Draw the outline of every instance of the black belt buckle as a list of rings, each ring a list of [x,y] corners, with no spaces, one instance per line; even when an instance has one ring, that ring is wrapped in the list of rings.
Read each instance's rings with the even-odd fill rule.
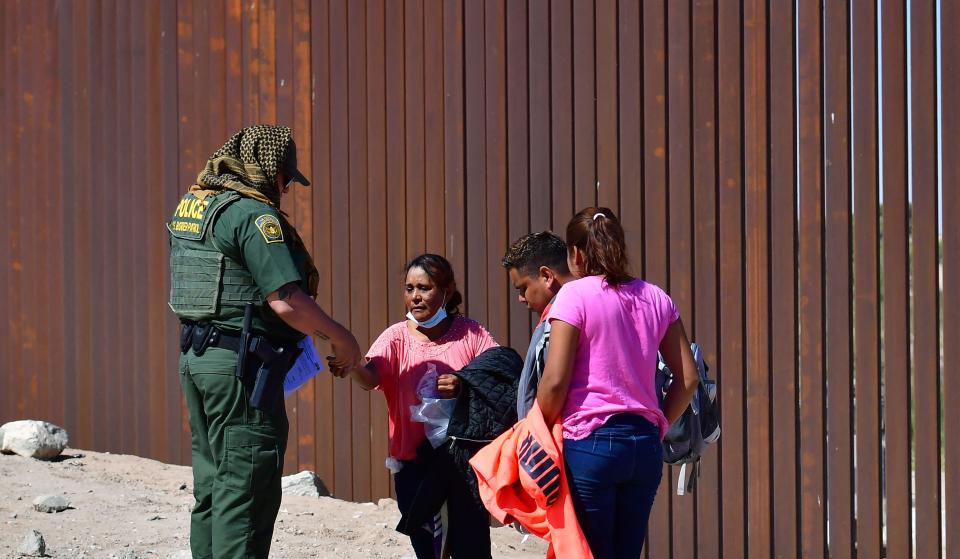
[[[192,347],[196,356],[202,356],[209,345],[211,335],[211,331],[215,331],[214,326],[209,323],[205,324],[198,324],[193,328],[192,339]]]

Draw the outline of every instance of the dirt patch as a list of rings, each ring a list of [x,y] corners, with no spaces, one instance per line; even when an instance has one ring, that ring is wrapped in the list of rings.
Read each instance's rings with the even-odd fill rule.
[[[49,557],[77,559],[123,558],[128,559],[168,558],[189,549],[189,512],[193,504],[191,471],[189,467],[171,465],[134,456],[92,452],[68,448],[57,460],[47,462],[10,455],[0,455],[0,556],[19,557],[17,551],[25,535],[33,528],[44,535]],[[326,497],[319,498],[284,496],[274,535],[271,556],[281,558],[400,558],[415,557],[406,536],[393,531],[399,516],[395,503],[387,499],[382,506],[371,503],[353,503]],[[532,536],[526,540],[511,527],[492,529],[493,556],[514,559],[544,557],[546,543]],[[43,513],[33,510],[33,500],[42,495],[61,495],[70,501],[70,509],[57,513]]]

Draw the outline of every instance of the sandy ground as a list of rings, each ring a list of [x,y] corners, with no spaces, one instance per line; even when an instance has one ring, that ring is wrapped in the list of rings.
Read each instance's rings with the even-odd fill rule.
[[[41,461],[13,455],[0,455],[0,557],[19,557],[18,550],[25,535],[32,529],[41,532],[47,544],[47,556],[59,558],[110,558],[133,559],[188,557],[189,541],[189,511],[193,503],[191,470],[187,467],[170,465],[134,456],[92,452],[68,448],[56,461]],[[281,558],[395,558],[414,557],[406,536],[393,531],[400,515],[394,502],[387,499],[379,504],[346,502],[331,498],[284,496],[274,535],[271,556]],[[546,543],[532,536],[523,543],[521,535],[508,526],[492,530],[493,557],[519,558],[545,557]],[[63,495],[73,507],[60,513],[39,513],[32,508],[33,499],[43,495]]]

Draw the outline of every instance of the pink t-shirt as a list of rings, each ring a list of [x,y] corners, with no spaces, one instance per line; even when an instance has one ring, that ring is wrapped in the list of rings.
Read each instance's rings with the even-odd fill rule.
[[[365,356],[375,365],[381,383],[376,388],[384,393],[388,409],[389,452],[392,457],[402,460],[415,459],[418,446],[425,440],[424,423],[410,421],[410,407],[420,403],[416,390],[420,380],[428,370],[428,364],[433,363],[439,375],[445,374],[460,370],[482,352],[498,345],[488,331],[477,322],[458,314],[446,333],[436,341],[421,341],[412,337],[405,321],[390,326],[382,333]]]
[[[670,426],[659,407],[655,384],[658,348],[669,326],[680,317],[678,311],[668,294],[655,285],[636,279],[617,288],[610,287],[600,276],[589,276],[563,285],[551,309],[548,320],[561,320],[578,328],[580,332],[568,395],[561,414],[564,438],[582,440],[616,413],[631,413],[641,415],[660,427],[662,437]]]

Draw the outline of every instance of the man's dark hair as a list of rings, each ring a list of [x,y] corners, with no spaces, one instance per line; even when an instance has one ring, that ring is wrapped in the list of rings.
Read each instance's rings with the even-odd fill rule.
[[[514,242],[506,252],[501,262],[503,267],[508,270],[513,268],[526,275],[536,275],[541,266],[546,266],[563,275],[569,274],[569,269],[567,263],[567,246],[563,239],[549,231],[544,231],[525,235]]]

